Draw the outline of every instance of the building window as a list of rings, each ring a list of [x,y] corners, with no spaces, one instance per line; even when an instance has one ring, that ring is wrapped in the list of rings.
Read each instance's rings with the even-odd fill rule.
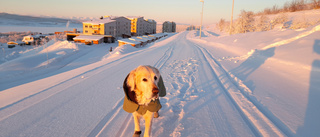
[[[86,30],[85,33],[88,33],[88,30]]]
[[[85,25],[85,28],[88,28],[88,25]]]

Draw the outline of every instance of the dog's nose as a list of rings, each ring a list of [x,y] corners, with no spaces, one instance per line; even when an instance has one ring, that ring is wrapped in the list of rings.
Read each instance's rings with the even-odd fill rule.
[[[153,88],[152,92],[155,94],[158,94],[159,91],[158,88]]]

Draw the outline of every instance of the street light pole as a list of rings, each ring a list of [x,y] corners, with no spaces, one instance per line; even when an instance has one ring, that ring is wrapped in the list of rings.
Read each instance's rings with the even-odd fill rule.
[[[204,0],[200,0],[201,3],[202,1],[202,6],[201,19],[200,32],[200,38],[201,40],[202,27],[203,16],[203,12]]]
[[[233,0],[232,7],[232,13],[231,17],[230,30],[229,34],[231,35],[233,30],[233,18],[234,4],[234,0]]]

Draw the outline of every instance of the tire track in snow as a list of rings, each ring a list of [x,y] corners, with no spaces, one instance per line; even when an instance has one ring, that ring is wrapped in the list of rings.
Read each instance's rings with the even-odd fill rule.
[[[171,44],[170,48],[168,48],[164,55],[154,64],[154,67],[159,68],[157,69],[161,70],[163,66],[169,59],[172,55],[173,49],[175,48],[173,48],[175,43],[174,43],[172,44]]]
[[[166,97],[162,97],[161,103],[163,107],[160,111],[160,117],[154,120],[152,129],[157,129],[152,131],[153,136],[173,136],[177,137],[181,136],[183,131],[185,127],[181,122],[185,119],[185,110],[184,106],[189,102],[193,100],[198,97],[197,93],[199,92],[195,89],[193,84],[195,83],[196,79],[195,75],[197,72],[198,61],[192,58],[187,58],[189,59],[176,60],[167,65],[164,69],[169,69],[169,74],[167,74],[168,81],[165,82],[170,84],[166,85],[172,92],[168,92]],[[184,35],[183,37],[179,37],[174,41],[170,45],[174,48],[178,48],[178,45],[181,45],[180,41],[184,41]],[[163,66],[165,65],[160,65]]]
[[[97,137],[101,135],[103,131],[109,127],[111,122],[116,122],[114,121],[123,115],[119,115],[120,111],[122,110],[122,106],[124,98],[124,97],[118,101],[110,112],[105,116],[102,119],[96,126],[96,127],[92,129],[93,130],[89,133],[88,137]],[[120,128],[116,136],[119,136],[120,132],[119,131],[123,130],[123,128],[126,122],[131,120],[129,114],[127,114],[123,123],[122,123]]]
[[[164,131],[165,129],[167,135],[160,135],[163,136],[174,136],[178,137],[181,136],[181,131],[183,131],[185,127],[184,126],[181,122],[185,117],[185,115],[184,106],[190,102],[191,101],[198,97],[198,95],[193,94],[197,92],[193,85],[195,81],[196,80],[195,75],[197,72],[198,61],[192,58],[188,58],[190,59],[181,60],[177,60],[168,66],[170,68],[173,70],[170,74],[169,76],[172,81],[171,86],[173,91],[176,91],[172,93],[171,93],[169,98],[171,99],[166,99],[172,103],[166,103],[166,107],[163,108],[163,111],[165,111],[166,115],[162,124],[166,124],[161,127]],[[171,125],[165,125],[169,123]]]
[[[244,120],[248,125],[252,131],[255,135],[256,136],[286,136],[279,126],[274,124],[262,111],[260,111],[258,107],[241,91],[235,82],[222,66],[218,64],[214,57],[204,48],[203,48],[196,44],[190,41],[201,53],[204,58],[208,63],[211,67],[212,71],[216,78],[219,84],[231,101]]]

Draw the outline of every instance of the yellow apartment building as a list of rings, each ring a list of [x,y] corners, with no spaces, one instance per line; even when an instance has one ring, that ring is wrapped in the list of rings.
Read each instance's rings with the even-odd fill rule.
[[[119,16],[121,17],[111,16],[104,16],[106,17],[102,17],[99,19],[83,22],[83,34],[88,35],[110,35],[114,37],[121,37],[140,36],[145,35],[152,34],[156,33],[156,23],[155,21],[150,19],[146,20],[141,16],[129,16],[125,17]]]
[[[115,36],[116,22],[115,20],[107,19],[98,19],[94,20],[83,22],[83,34],[88,35],[110,35]]]
[[[131,35],[131,21],[128,19],[124,17],[108,16],[106,16],[106,17],[94,20],[83,22],[83,34],[88,35],[110,35],[114,37],[130,37]]]
[[[131,22],[131,35],[134,36],[138,36],[143,34],[143,28],[142,24],[143,20],[143,17],[137,16],[127,16],[127,17]]]

